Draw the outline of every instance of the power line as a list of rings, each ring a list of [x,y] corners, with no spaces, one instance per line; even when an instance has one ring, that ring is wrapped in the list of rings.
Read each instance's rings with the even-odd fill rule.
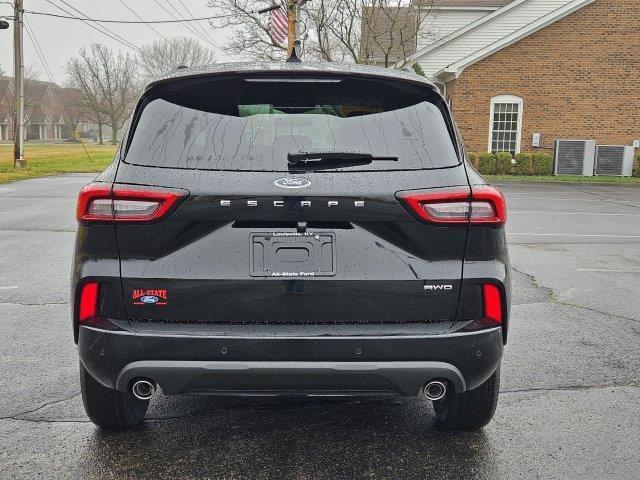
[[[138,15],[131,7],[124,2],[124,0],[119,0],[120,3],[132,13],[140,20],[150,29],[166,41],[168,41],[168,39],[163,35],[155,28],[148,22],[144,22],[143,18]]]
[[[195,22],[233,17],[236,14],[229,14],[214,16],[200,17],[196,18],[178,19],[173,15],[174,20],[152,20],[148,21],[142,20],[139,21],[127,20],[103,19],[91,18],[87,16],[83,17],[74,16],[68,12],[68,15],[64,15],[47,12],[43,12],[30,10],[24,10],[24,13],[33,15],[46,16],[63,19],[76,20],[99,23],[126,24],[167,24],[191,22]],[[66,10],[63,9],[54,4],[58,8],[66,12]],[[140,18],[137,14],[136,17]]]
[[[64,100],[59,87],[55,81],[43,51],[38,41],[34,31],[26,18],[25,17],[26,32],[33,45],[36,52],[46,73],[54,87],[54,89],[63,108],[66,112],[71,122],[73,117],[67,105]],[[82,141],[81,141],[84,151],[91,163],[93,161]]]
[[[54,81],[52,73],[45,56],[43,51],[38,41],[34,31],[26,18],[25,19],[26,32],[32,43],[35,51],[40,60],[43,67],[52,84],[56,86],[56,93],[58,96],[61,103],[69,115],[71,116],[69,111],[66,107],[66,105],[63,100],[57,84]]]
[[[197,25],[205,34],[218,49],[222,50],[220,46],[216,43],[211,35],[207,29],[203,27],[200,23],[196,21],[195,25]],[[182,0],[178,0],[180,4],[184,9],[187,13],[188,17],[184,18],[186,20],[194,19],[194,16],[189,9]]]
[[[173,18],[177,20],[191,33],[195,34],[199,38],[205,42],[215,47],[215,45],[204,36],[196,30],[194,30],[187,22],[186,24],[184,19],[180,19],[170,11],[162,4],[158,0],[154,0],[154,2],[168,14]],[[168,5],[171,5],[170,1]]]
[[[155,3],[162,7],[166,12],[174,18],[181,22],[190,32],[198,36],[201,40],[207,41],[200,32],[196,30],[194,26],[186,23],[183,21],[185,20],[179,10],[172,4],[171,0],[167,2],[169,7],[171,7],[176,14],[170,12],[163,6],[157,1]]]
[[[105,26],[100,25],[100,28],[107,32],[108,32],[118,38],[122,41],[128,44],[140,53],[141,53],[141,50],[135,46],[132,42],[130,42],[123,37],[114,32]],[[89,18],[85,13],[81,11],[76,7],[64,0],[59,0],[59,1],[73,10],[85,18]]]
[[[132,48],[137,50],[138,48],[128,42],[122,40],[111,34],[100,29],[104,27],[97,28],[99,27],[92,24],[82,18],[73,16],[68,18],[73,18],[81,21],[90,27],[99,32],[105,35],[128,48]],[[68,14],[72,14],[69,11],[55,4],[50,0],[45,0],[50,4]],[[49,16],[56,16],[58,15],[52,14]]]
[[[196,21],[194,24],[187,24],[191,27],[199,34],[201,30],[207,38],[202,37],[206,42],[208,37],[208,43],[222,51],[220,46],[216,43],[207,30],[202,27],[200,23]],[[193,19],[194,17],[184,3],[180,0],[178,0],[187,13],[187,16],[184,16],[180,11],[171,1],[172,0],[167,0],[167,2],[174,10],[178,15],[179,18],[185,21],[189,20],[191,18]],[[196,27],[200,27],[199,31]]]
[[[135,50],[141,54],[141,50],[137,47],[116,34],[110,31],[104,27],[100,26],[100,28],[83,18],[77,17],[72,17],[81,21],[90,27],[99,32],[105,35],[127,47]],[[54,3],[50,0],[45,0],[49,3],[60,10],[72,16],[72,13],[60,6]],[[83,15],[86,17],[86,15],[82,14]]]

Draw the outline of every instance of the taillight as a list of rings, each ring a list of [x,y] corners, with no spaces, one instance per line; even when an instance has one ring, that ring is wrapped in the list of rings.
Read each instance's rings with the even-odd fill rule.
[[[180,199],[186,196],[186,191],[172,189],[172,190],[153,187],[139,187],[115,185],[111,187],[99,184],[90,184],[83,188],[79,194],[77,206],[77,220],[85,222],[132,222],[141,223],[157,221],[164,217],[177,203]]]
[[[480,185],[469,187],[460,187],[432,190],[424,192],[416,191],[400,192],[396,196],[410,211],[421,219],[430,223],[441,224],[466,224],[503,225],[506,221],[506,206],[503,195],[497,188],[486,185]]]
[[[102,205],[110,205],[111,199],[111,186],[107,186],[102,184],[89,184],[82,188],[78,196],[77,202],[76,217],[79,220],[90,220],[99,218],[103,220],[112,220],[112,213],[113,212],[108,212],[111,217],[108,217],[106,212],[99,216],[94,213],[90,215],[90,209],[94,208],[98,205],[97,201],[102,200]]]
[[[471,213],[470,223],[493,224],[498,224],[502,225],[506,223],[507,218],[506,203],[501,191],[495,187],[487,185],[475,185],[471,187],[472,192]]]
[[[97,316],[98,310],[99,286],[98,282],[90,282],[83,285],[81,290],[78,309],[78,322],[81,323],[85,322]]]
[[[501,324],[503,319],[502,296],[499,288],[493,284],[482,284],[483,310],[484,318],[491,321],[497,325]]]

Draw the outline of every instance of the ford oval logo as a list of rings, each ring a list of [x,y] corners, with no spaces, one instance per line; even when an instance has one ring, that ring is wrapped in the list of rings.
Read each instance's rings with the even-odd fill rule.
[[[311,183],[308,179],[296,177],[286,177],[275,180],[275,185],[282,188],[296,189],[303,188],[307,187],[311,185]]]
[[[142,296],[140,299],[141,302],[147,304],[153,304],[157,303],[159,299],[157,296],[151,295],[144,295],[146,296]]]

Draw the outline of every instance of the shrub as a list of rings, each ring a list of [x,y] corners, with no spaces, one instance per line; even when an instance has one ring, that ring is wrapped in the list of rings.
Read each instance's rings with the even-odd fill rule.
[[[636,177],[640,177],[640,152],[638,152],[635,156],[634,166],[633,175]]]
[[[412,66],[412,68],[416,74],[426,77],[425,73],[420,64],[416,63],[415,62]]]
[[[502,175],[506,175],[511,174],[512,170],[512,156],[510,152],[503,151],[495,153],[496,163],[496,173]]]
[[[479,155],[478,163],[479,167],[478,169],[481,174],[486,174],[490,175],[496,173],[496,159],[494,154],[490,153],[483,153]]]
[[[551,175],[553,172],[553,158],[549,154],[542,152],[537,152],[532,154],[533,174],[536,175]]]
[[[467,155],[469,161],[473,167],[477,170],[479,169],[479,157],[477,153],[472,152],[468,152]]]
[[[532,160],[532,155],[529,153],[518,153],[515,158],[516,163],[515,170],[517,175],[532,175],[532,169],[533,165]]]

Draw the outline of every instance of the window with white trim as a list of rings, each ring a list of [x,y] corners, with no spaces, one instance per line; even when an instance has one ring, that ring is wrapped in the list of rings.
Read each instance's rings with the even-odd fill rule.
[[[520,148],[523,108],[523,101],[521,97],[510,95],[502,95],[491,98],[491,107],[488,150],[493,153],[503,151],[507,151],[514,155],[520,152]]]

